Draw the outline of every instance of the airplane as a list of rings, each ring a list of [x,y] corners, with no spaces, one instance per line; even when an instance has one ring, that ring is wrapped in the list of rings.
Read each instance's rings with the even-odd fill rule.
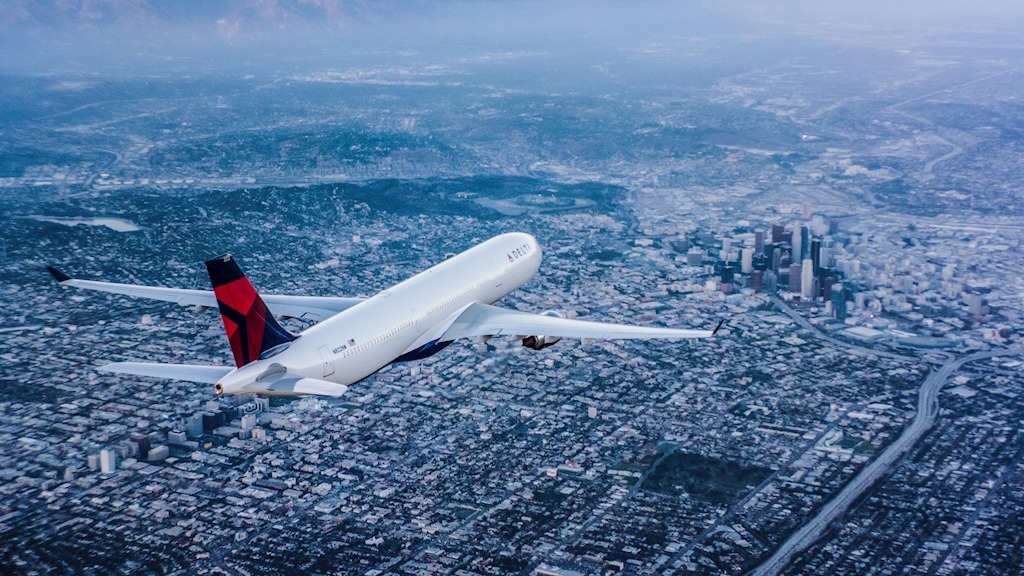
[[[50,266],[46,268],[61,286],[101,291],[206,308],[219,308],[236,366],[116,362],[98,368],[112,373],[213,384],[216,395],[253,393],[268,396],[341,396],[353,385],[390,364],[427,358],[459,339],[483,341],[495,336],[508,336],[526,348],[542,350],[565,338],[583,339],[679,339],[712,337],[723,323],[710,330],[678,329],[622,325],[570,319],[552,310],[537,314],[495,307],[493,303],[525,284],[539,269],[543,253],[536,239],[527,233],[513,232],[493,237],[369,298],[268,295],[261,297],[229,253],[205,261],[214,291],[134,285],[75,279]],[[280,326],[270,308],[280,316],[319,322],[296,334]]]

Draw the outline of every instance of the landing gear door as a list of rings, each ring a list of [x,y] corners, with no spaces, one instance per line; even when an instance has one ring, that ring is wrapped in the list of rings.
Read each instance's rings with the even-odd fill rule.
[[[323,376],[326,377],[333,375],[335,371],[333,356],[330,350],[325,346],[318,347],[318,350],[323,362]]]

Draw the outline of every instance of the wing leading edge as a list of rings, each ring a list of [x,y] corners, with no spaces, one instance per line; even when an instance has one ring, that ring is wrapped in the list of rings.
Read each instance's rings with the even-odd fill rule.
[[[119,362],[100,366],[99,370],[114,373],[210,384],[217,384],[226,376],[236,369],[225,366],[145,363],[135,362]],[[271,395],[312,395],[338,397],[347,392],[348,386],[313,378],[304,378],[300,376],[289,376],[281,378],[271,379],[264,383],[256,382],[247,386],[243,392]]]
[[[468,306],[446,330],[440,340],[445,341],[482,336],[517,336],[541,334],[554,337],[585,339],[673,339],[706,338],[716,334],[722,322],[713,330],[677,329],[623,325],[561,318],[505,309],[477,302]]]
[[[215,295],[210,291],[124,284],[76,279],[70,277],[53,267],[47,267],[48,272],[62,285],[78,288],[171,302],[185,306],[198,306],[217,309],[218,305]],[[315,321],[321,321],[353,306],[363,300],[362,298],[277,295],[261,295],[265,303],[275,315]]]
[[[107,372],[185,381],[209,384],[214,384],[229,373],[233,371],[233,367],[223,366],[168,364],[132,362],[119,362],[102,366],[97,369]]]

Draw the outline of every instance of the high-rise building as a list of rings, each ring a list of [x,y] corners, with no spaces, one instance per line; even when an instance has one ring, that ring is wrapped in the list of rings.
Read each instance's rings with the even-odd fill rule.
[[[251,429],[255,427],[257,423],[257,419],[256,414],[250,413],[242,416],[241,421],[241,428],[245,430]]]
[[[777,292],[778,286],[778,275],[774,272],[769,270],[764,273],[764,290],[769,293],[773,293]]]
[[[836,284],[832,286],[831,302],[832,301],[833,314],[837,320],[844,320],[847,318],[846,295],[846,291],[842,284]]]
[[[149,436],[141,433],[132,433],[130,436],[131,441],[137,445],[137,453],[140,459],[146,460],[151,446],[151,440]]]
[[[799,258],[801,261],[809,257],[810,245],[810,228],[806,225],[802,225],[799,230],[801,251],[799,253]],[[794,255],[794,259],[796,259],[797,255]]]
[[[117,468],[117,457],[116,453],[113,449],[108,448],[101,450],[99,459],[100,467],[100,471],[105,474],[107,474],[115,472]]]
[[[762,292],[764,289],[764,277],[765,271],[756,269],[751,272],[750,279],[750,287],[756,292]]]
[[[821,295],[824,301],[827,302],[831,301],[832,297],[832,292],[834,287],[835,281],[835,277],[830,275],[822,278],[821,281]]]
[[[770,261],[769,257],[764,254],[758,254],[753,257],[752,262],[752,266],[753,270],[758,271],[767,271],[770,267]]]
[[[754,254],[759,255],[764,254],[765,246],[765,231],[759,228],[755,230]]]
[[[839,220],[836,218],[829,218],[828,223],[828,231],[829,235],[834,235],[839,233],[840,229]]]
[[[745,274],[750,274],[753,270],[753,264],[754,248],[750,247],[744,247],[741,252],[741,272]]]
[[[810,252],[809,257],[812,261],[813,273],[816,277],[819,276],[821,269],[821,262],[820,258],[821,250],[821,238],[812,238],[810,246]]]
[[[802,253],[803,248],[802,243],[802,236],[798,230],[792,234],[791,243],[791,262],[795,263],[799,263],[803,260]]]
[[[187,437],[195,439],[201,437],[203,434],[203,413],[195,413],[187,418],[185,422],[185,429]]]
[[[800,264],[794,264],[796,263],[790,265],[789,270],[788,284],[790,293],[799,294],[801,291],[801,277],[802,269]]]
[[[813,262],[809,257],[803,260],[800,276],[800,289],[801,297],[806,300],[810,300],[815,297],[814,290],[814,285]]]
[[[687,266],[701,266],[703,261],[704,253],[701,249],[697,247],[692,247],[687,253]]]
[[[783,226],[778,224],[772,224],[771,243],[778,243],[783,242],[783,235],[785,231]]]
[[[719,270],[718,274],[723,284],[732,284],[734,280],[735,268],[732,262],[725,261],[718,264]]]
[[[202,413],[202,428],[204,432],[209,433],[225,424],[227,420],[223,412],[217,412],[215,413],[207,412]]]

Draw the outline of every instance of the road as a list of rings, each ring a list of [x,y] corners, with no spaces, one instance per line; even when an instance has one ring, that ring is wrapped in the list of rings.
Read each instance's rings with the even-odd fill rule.
[[[775,575],[780,573],[796,554],[803,551],[819,539],[830,523],[847,511],[852,504],[893,466],[923,435],[933,424],[939,410],[938,393],[951,375],[965,363],[987,358],[1024,353],[1024,348],[1011,348],[1000,350],[982,352],[959,358],[951,358],[938,369],[930,374],[919,390],[918,409],[913,421],[895,441],[877,458],[871,462],[833,498],[822,507],[812,519],[789,537],[772,556],[750,573],[756,576]]]
[[[783,300],[777,296],[773,296],[772,300],[778,310],[795,322],[801,327],[813,333],[820,340],[826,341],[842,348],[863,354],[889,358],[906,361],[916,361],[917,358],[896,353],[863,346],[835,338],[811,324],[806,318],[792,308]]]

